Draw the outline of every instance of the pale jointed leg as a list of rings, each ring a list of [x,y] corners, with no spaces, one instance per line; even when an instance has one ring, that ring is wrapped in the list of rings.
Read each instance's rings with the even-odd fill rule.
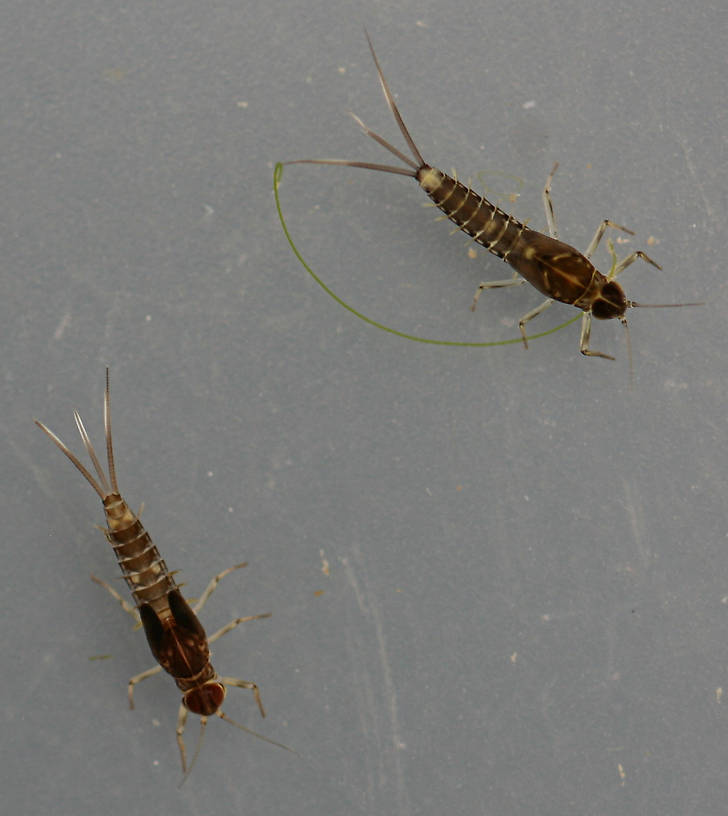
[[[591,350],[589,347],[591,327],[591,319],[592,317],[590,312],[585,312],[582,317],[582,322],[580,340],[580,350],[583,355],[593,357],[600,357],[605,359],[614,360],[614,357],[605,353]]]
[[[224,677],[220,678],[223,685],[252,690],[261,715],[264,719],[266,716],[258,687],[256,683],[231,677]]]
[[[125,612],[129,614],[134,618],[137,625],[135,628],[141,627],[141,621],[138,613],[135,607],[130,604],[114,589],[105,581],[91,574],[91,580],[106,589],[121,606]]]
[[[525,279],[520,277],[516,271],[511,279],[480,283],[474,296],[471,306],[471,311],[475,311],[480,296],[485,289],[503,288],[522,285],[526,283]]]
[[[592,240],[584,253],[584,255],[588,260],[599,244],[607,228],[613,228],[625,232],[630,235],[634,235],[635,232],[608,219],[604,219],[597,229]]]
[[[162,671],[162,667],[158,665],[130,678],[128,685],[128,697],[131,710],[135,708],[133,698],[133,689],[135,685],[144,680],[157,674]]]
[[[553,299],[546,299],[544,302],[524,315],[519,321],[519,327],[525,348],[528,349],[528,343],[525,328],[525,324],[545,311],[554,301]]]
[[[554,210],[551,195],[551,182],[559,165],[556,161],[548,177],[542,195],[548,228],[550,236],[555,239],[558,239],[558,232]]]
[[[219,573],[213,577],[204,591],[192,608],[195,613],[198,613],[203,607],[222,579],[231,573],[247,566],[247,562],[243,562],[233,566]]]
[[[183,736],[186,724],[188,711],[183,704],[179,706],[176,728],[176,738],[180,754],[181,762],[184,776],[187,772],[186,751]],[[207,718],[201,716],[201,729],[204,728]]]
[[[622,272],[639,258],[660,270],[663,268],[642,251],[638,250],[631,253],[620,262],[616,262],[616,254],[614,254],[613,245],[609,247],[613,254],[614,261],[612,269],[607,277],[610,279],[616,278]]]
[[[208,637],[208,643],[213,643],[227,633],[241,624],[250,621],[271,617],[272,613],[263,613],[260,614],[238,618],[234,619],[218,630],[212,635]]]

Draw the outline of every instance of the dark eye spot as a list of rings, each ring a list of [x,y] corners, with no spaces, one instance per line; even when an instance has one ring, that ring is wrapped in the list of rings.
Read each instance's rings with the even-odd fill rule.
[[[592,314],[594,318],[604,320],[609,319],[614,316],[611,310],[611,305],[604,300],[598,299],[592,304]]]

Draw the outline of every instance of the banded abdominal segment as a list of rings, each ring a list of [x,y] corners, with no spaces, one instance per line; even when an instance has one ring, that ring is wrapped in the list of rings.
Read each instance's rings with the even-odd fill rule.
[[[148,533],[137,516],[118,493],[113,493],[103,498],[103,503],[108,530],[104,530],[107,539],[111,545],[125,580],[138,608],[148,603],[158,615],[163,616],[169,614],[168,595],[172,590],[178,590],[178,585]]]
[[[522,239],[524,232],[533,232],[522,223],[456,179],[435,168],[426,165],[418,169],[416,176],[417,181],[438,208],[460,229],[493,254],[506,261]]]

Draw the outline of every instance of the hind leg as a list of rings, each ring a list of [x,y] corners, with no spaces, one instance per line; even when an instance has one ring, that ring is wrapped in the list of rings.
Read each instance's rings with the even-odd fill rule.
[[[555,162],[545,184],[542,196],[550,238],[558,239],[558,231],[553,204],[551,197],[551,184],[555,173],[560,163]]]
[[[141,621],[137,610],[130,604],[109,584],[103,580],[91,574],[91,580],[106,589],[121,606],[123,610],[132,616],[137,624],[134,628],[139,628],[141,625]]]
[[[233,572],[247,566],[247,562],[242,562],[231,567],[219,573],[213,577],[198,600],[192,607],[194,612],[197,613],[202,609],[209,598],[215,590],[222,579]]]
[[[524,315],[519,321],[519,327],[525,348],[528,349],[528,343],[525,328],[525,324],[545,311],[554,301],[553,299],[547,299],[541,303],[541,304]]]
[[[516,273],[515,271],[513,276],[511,279],[481,283],[478,287],[472,301],[471,307],[471,311],[475,311],[480,296],[484,290],[489,289],[503,288],[522,285],[527,282]]]

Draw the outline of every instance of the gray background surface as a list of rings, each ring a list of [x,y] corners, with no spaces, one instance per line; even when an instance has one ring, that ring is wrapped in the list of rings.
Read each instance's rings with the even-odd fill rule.
[[[341,814],[485,814],[489,815],[726,814],[728,751],[728,645],[726,266],[726,13],[722,3],[464,2],[290,2],[25,0],[4,3],[1,13],[0,430],[3,579],[3,800],[8,813]],[[294,258],[281,232],[271,191],[274,162],[308,156],[389,160],[345,115],[351,109],[398,145],[403,144],[382,97],[361,28],[366,23],[415,141],[432,164],[484,180],[492,196],[537,228],[545,227],[540,192],[554,160],[562,163],[552,189],[562,237],[583,250],[601,219],[608,216],[638,232],[620,251],[646,248],[664,271],[635,263],[621,279],[629,297],[644,302],[708,301],[701,309],[630,311],[635,377],[631,389],[623,329],[615,322],[594,325],[593,346],[618,357],[615,362],[580,357],[577,324],[524,348],[453,349],[412,344],[364,325],[328,298]],[[305,258],[336,292],[376,320],[428,337],[487,341],[516,337],[518,317],[541,300],[531,287],[487,293],[474,316],[467,307],[479,281],[507,277],[507,267],[434,222],[411,180],[346,168],[287,167],[279,192],[288,224]],[[137,689],[137,710],[127,710],[125,680],[151,664],[144,637],[87,574],[116,577],[114,558],[93,524],[103,520],[99,500],[31,421],[38,416],[80,452],[71,412],[77,407],[100,443],[104,365],[110,365],[120,485],[172,567],[196,595],[212,574],[245,558],[251,566],[225,580],[202,616],[210,631],[236,616],[271,611],[273,618],[247,625],[216,644],[215,663],[222,673],[257,680],[270,716],[261,722],[249,693],[232,689],[225,707],[230,716],[299,751],[300,759],[213,720],[193,775],[181,790],[174,729],[179,696],[169,678],[149,680]],[[575,310],[555,305],[536,328],[563,323]]]

